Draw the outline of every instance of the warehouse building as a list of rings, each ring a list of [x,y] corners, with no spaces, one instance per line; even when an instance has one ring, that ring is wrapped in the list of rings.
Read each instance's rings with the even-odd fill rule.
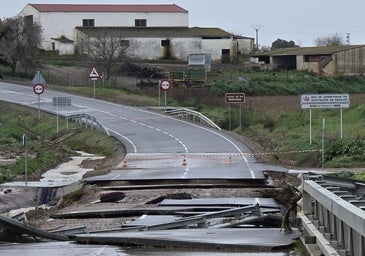
[[[331,76],[350,75],[359,75],[365,74],[365,45],[344,45],[342,46],[305,47],[300,47],[277,49],[272,51],[252,54],[251,57],[257,58],[261,68],[272,70],[283,69],[295,69],[299,71],[306,71],[313,72],[319,75]]]

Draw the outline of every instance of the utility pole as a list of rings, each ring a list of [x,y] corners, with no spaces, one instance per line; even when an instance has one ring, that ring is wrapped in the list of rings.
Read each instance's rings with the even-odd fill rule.
[[[346,33],[346,41],[347,45],[350,45],[350,33]]]
[[[259,42],[258,33],[262,26],[263,25],[255,25],[251,26],[253,27],[256,33],[256,51],[260,50],[259,49]]]

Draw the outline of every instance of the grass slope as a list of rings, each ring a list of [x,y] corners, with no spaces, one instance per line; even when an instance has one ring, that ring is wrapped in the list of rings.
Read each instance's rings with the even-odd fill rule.
[[[77,124],[70,122],[67,130],[66,127],[66,121],[61,119],[59,122],[59,131],[57,134],[56,125],[56,117],[43,112],[39,120],[37,111],[8,103],[0,102],[0,155],[4,158],[8,158],[16,159],[15,163],[9,166],[0,166],[0,181],[10,180],[14,180],[18,179],[24,175],[25,165],[25,147],[23,144],[23,135],[27,134],[27,149],[28,153],[27,162],[27,169],[30,180],[37,180],[45,170],[56,167],[59,164],[66,161],[70,156],[77,155],[77,151],[83,151],[94,154],[107,157],[99,162],[93,164],[96,169],[95,174],[99,174],[107,172],[117,163],[119,163],[124,153],[124,148],[119,141],[95,131],[91,131],[81,127]]]

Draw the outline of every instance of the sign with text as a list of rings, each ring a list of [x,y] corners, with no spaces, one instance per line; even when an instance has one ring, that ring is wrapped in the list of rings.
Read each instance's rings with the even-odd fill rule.
[[[226,93],[225,96],[225,102],[228,103],[244,103],[245,99],[245,94],[243,93]]]
[[[324,109],[345,108],[349,108],[350,104],[350,99],[349,94],[304,94],[306,95],[301,95],[301,97],[300,104],[302,109]]]

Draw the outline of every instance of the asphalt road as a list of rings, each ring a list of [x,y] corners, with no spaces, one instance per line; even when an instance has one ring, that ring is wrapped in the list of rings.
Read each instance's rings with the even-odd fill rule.
[[[247,146],[226,132],[174,118],[163,113],[153,111],[143,107],[134,107],[52,91],[46,88],[45,92],[39,96],[33,92],[33,85],[23,86],[0,82],[0,101],[10,102],[33,108],[52,113],[56,116],[67,116],[84,113],[94,117],[114,136],[123,142],[126,147],[127,153],[125,160],[107,175],[95,177],[92,179],[107,180],[126,180],[199,179],[257,179],[264,180],[263,170],[285,170],[281,167],[265,165],[258,163]],[[66,243],[52,243],[43,247],[42,244],[30,245],[9,245],[0,247],[0,254],[16,255],[22,249],[30,252],[26,255],[35,255],[40,253],[49,252],[56,255],[67,248],[69,255],[80,255],[90,250],[97,251],[96,255],[149,255],[149,252],[127,252],[115,247],[108,247],[100,246],[88,247]],[[250,239],[243,247],[256,241],[258,245],[267,240],[267,232],[258,233],[256,239],[248,230]],[[53,106],[53,97],[70,97],[72,106]],[[269,233],[271,238],[277,242],[277,235]],[[221,234],[212,240],[221,240]],[[285,243],[290,243],[293,238],[289,237]],[[178,252],[174,251],[174,255],[185,255]],[[227,237],[228,245],[232,239]],[[222,255],[232,255],[229,253],[222,253]],[[201,233],[196,235],[201,238]],[[163,255],[159,252],[155,255]],[[277,255],[282,255],[279,251]],[[202,255],[208,255],[203,252]]]
[[[170,179],[185,178],[218,178],[250,179],[263,178],[262,170],[268,170],[267,166],[263,166],[257,163],[249,148],[242,142],[234,138],[224,131],[222,131],[179,119],[142,107],[134,107],[112,103],[91,98],[82,97],[58,92],[45,89],[44,93],[39,96],[39,106],[38,102],[38,95],[34,93],[32,85],[24,86],[5,83],[0,83],[0,100],[19,104],[25,106],[46,111],[61,116],[67,116],[84,113],[94,117],[113,135],[119,139],[125,144],[127,151],[128,168],[134,172],[123,172],[123,175],[113,173],[111,179],[138,179],[150,174],[152,179],[159,179],[166,174]],[[52,97],[70,97],[72,106],[54,106]],[[150,168],[151,172],[138,173],[137,170]],[[182,165],[185,160],[188,165]]]

